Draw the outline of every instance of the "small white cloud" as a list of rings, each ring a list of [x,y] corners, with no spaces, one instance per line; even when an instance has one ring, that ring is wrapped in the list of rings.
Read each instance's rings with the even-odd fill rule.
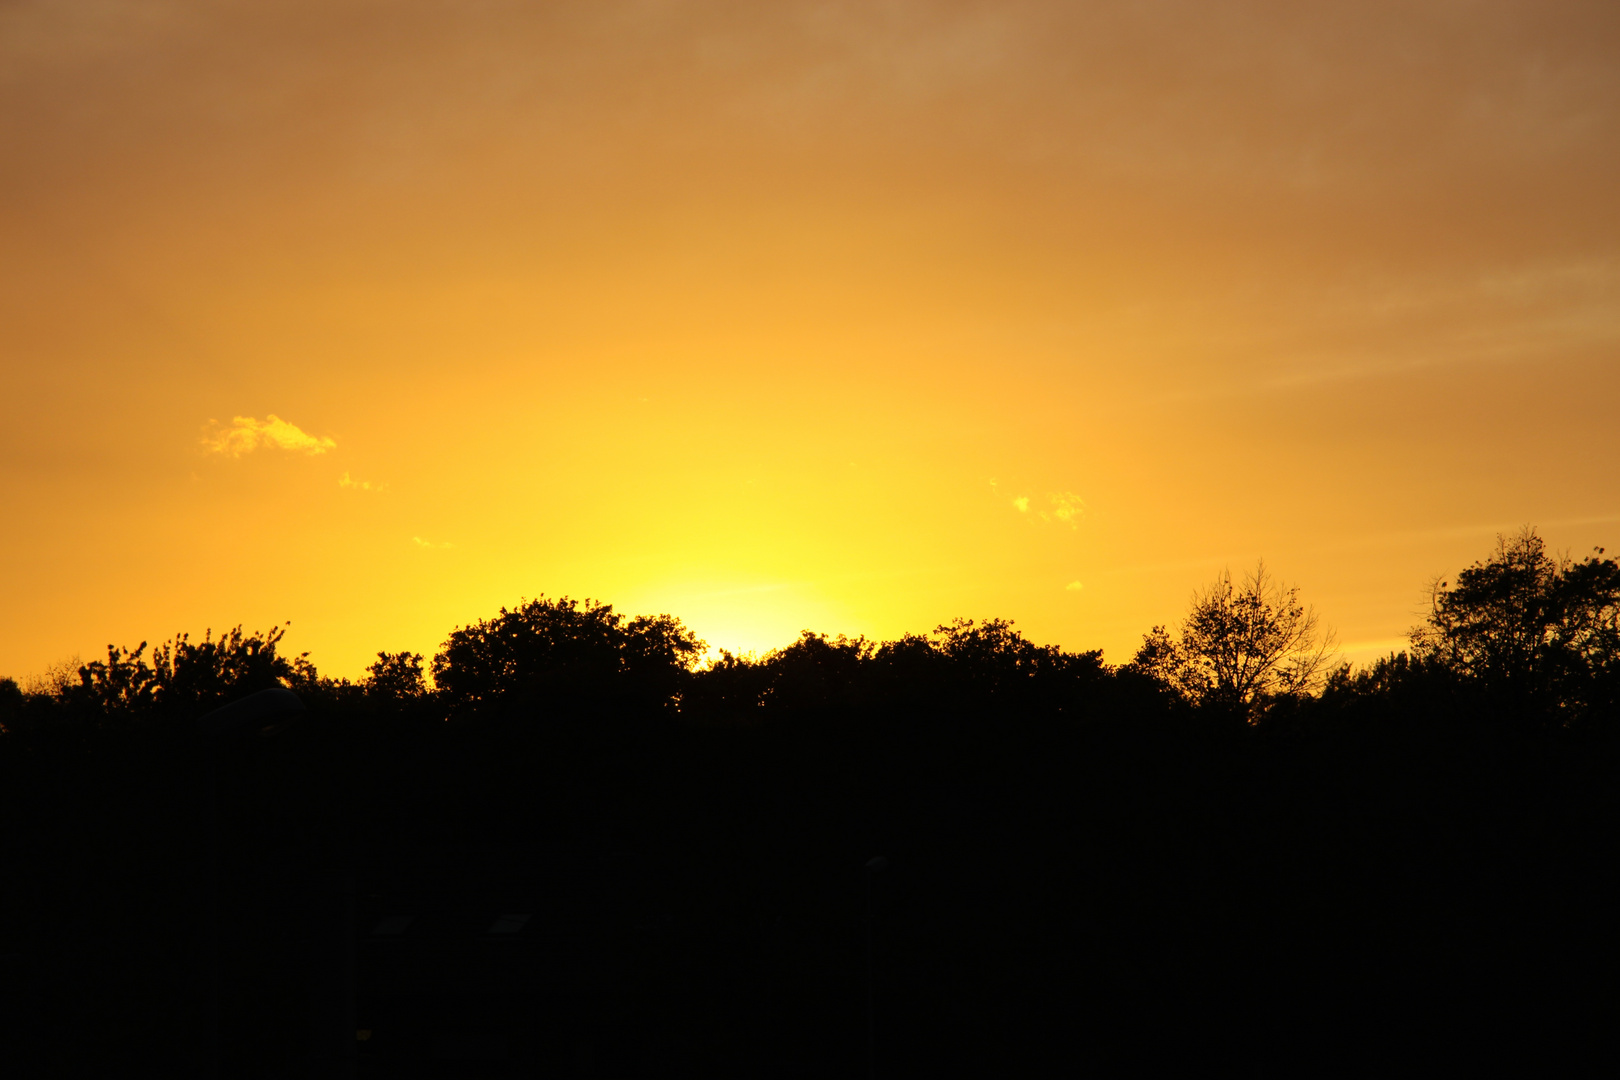
[[[453,543],[447,542],[433,542],[425,539],[419,536],[412,536],[413,543],[419,547],[426,549],[448,549],[454,547]]]
[[[1084,500],[1074,493],[1066,492],[1048,493],[1046,498],[1047,508],[1034,510],[1034,515],[1043,522],[1064,525],[1076,530],[1078,520],[1084,514],[1086,507]],[[1019,496],[1011,500],[1013,505],[1019,513],[1031,513],[1032,499],[1027,496]]]
[[[1048,497],[1051,509],[1040,513],[1041,519],[1067,525],[1072,529],[1077,528],[1077,522],[1087,506],[1080,497],[1071,492],[1050,493]]]
[[[354,489],[369,492],[380,492],[388,489],[386,484],[375,485],[366,480],[356,480],[352,479],[349,472],[345,470],[338,482],[340,487],[347,489]]]
[[[1068,583],[1065,587],[1065,591],[1081,591],[1083,588],[1083,582],[1076,580]]]
[[[230,426],[222,428],[211,420],[201,442],[206,451],[236,458],[261,447],[271,448],[312,455],[321,454],[336,447],[335,441],[328,437],[312,435],[270,413],[264,420],[239,416],[233,418]]]

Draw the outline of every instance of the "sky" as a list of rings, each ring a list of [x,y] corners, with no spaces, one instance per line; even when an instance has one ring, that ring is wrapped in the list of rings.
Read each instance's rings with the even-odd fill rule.
[[[379,650],[432,653],[451,630],[536,595],[598,598],[627,613],[676,614],[713,648],[766,651],[807,630],[891,638],[961,617],[1010,617],[1031,639],[1127,661],[1150,627],[1182,618],[1194,589],[1261,561],[1317,609],[1353,661],[1398,648],[1433,580],[1488,554],[1497,534],[1530,525],[1573,555],[1620,542],[1620,12],[1611,0],[1345,2],[489,2],[4,0],[0,8],[0,673],[25,678],[109,645],[291,621],[286,641],[330,675],[357,678]]]

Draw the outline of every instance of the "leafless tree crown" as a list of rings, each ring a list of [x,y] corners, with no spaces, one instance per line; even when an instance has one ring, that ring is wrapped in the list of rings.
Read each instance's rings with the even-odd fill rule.
[[[1321,686],[1333,654],[1333,635],[1322,627],[1315,609],[1300,602],[1297,586],[1287,586],[1272,578],[1262,561],[1239,582],[1226,570],[1205,589],[1195,594],[1177,641],[1161,625],[1148,634],[1135,662],[1197,702],[1226,704],[1251,710],[1271,699],[1315,691]]]

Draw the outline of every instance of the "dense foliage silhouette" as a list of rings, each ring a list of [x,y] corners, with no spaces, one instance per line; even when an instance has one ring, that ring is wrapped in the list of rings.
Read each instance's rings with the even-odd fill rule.
[[[605,604],[540,598],[453,632],[433,662],[433,678],[447,708],[455,714],[485,707],[537,709],[543,711],[589,709],[594,711],[662,707],[672,704],[682,678],[705,650],[704,644],[668,615],[627,619]]]
[[[1407,651],[1324,680],[1187,678],[1143,655],[1127,666],[1029,641],[1009,620],[959,621],[887,642],[810,633],[768,654],[701,660],[703,645],[672,616],[626,618],[600,602],[538,598],[451,633],[425,676],[423,655],[382,652],[359,684],[321,677],[307,657],[283,654],[281,630],[109,651],[68,685],[39,689],[0,680],[8,1057],[32,1056],[28,1075],[184,1073],[200,1019],[189,974],[210,858],[223,881],[225,1076],[310,1075],[305,1002],[339,962],[320,936],[319,881],[335,859],[357,868],[359,1066],[373,1076],[850,1076],[865,1070],[866,861],[889,858],[875,893],[877,1071],[886,1076],[1135,1074],[1190,1069],[1269,1075],[1458,1074],[1489,1063],[1568,1073],[1589,1066],[1613,1015],[1617,729],[1616,560],[1553,557],[1528,530],[1445,584]],[[1200,594],[1180,638],[1154,632],[1196,664],[1249,650],[1277,671],[1301,635],[1307,608],[1256,578]],[[278,683],[296,691],[309,711],[295,729],[218,749],[220,856],[205,847],[196,718],[215,704]]]
[[[1511,538],[1499,538],[1496,553],[1460,572],[1454,585],[1440,580],[1431,589],[1429,617],[1413,634],[1414,652],[1488,691],[1502,712],[1516,718],[1563,726],[1580,722],[1594,709],[1613,708],[1620,665],[1620,564],[1599,549],[1580,562],[1548,552],[1542,539],[1529,529]]]

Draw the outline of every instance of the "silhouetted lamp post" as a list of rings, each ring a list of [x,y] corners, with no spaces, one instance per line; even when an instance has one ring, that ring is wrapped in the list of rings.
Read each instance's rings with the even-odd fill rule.
[[[875,953],[874,942],[875,882],[878,874],[882,873],[890,864],[884,856],[875,856],[866,862],[867,895],[866,912],[867,1024],[868,1075],[870,1080],[875,1080],[876,1075],[875,1058]]]

